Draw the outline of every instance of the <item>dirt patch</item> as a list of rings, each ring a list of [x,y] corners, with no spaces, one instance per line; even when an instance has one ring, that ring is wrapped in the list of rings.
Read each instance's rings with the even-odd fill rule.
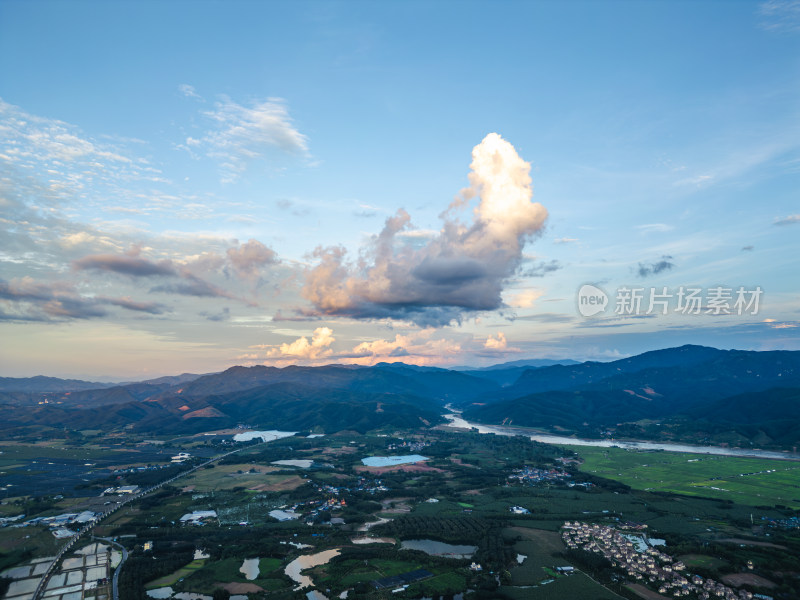
[[[183,487],[181,491],[185,493],[191,492],[195,490],[196,486],[194,485]]]
[[[323,454],[331,454],[335,455],[342,454],[351,454],[356,452],[357,448],[353,446],[342,446],[344,447],[332,448],[326,448],[323,450]]]
[[[382,507],[381,512],[388,513],[409,513],[412,509],[411,505],[404,501],[408,499],[398,500],[387,500],[389,499],[381,501]]]
[[[226,590],[232,594],[243,594],[261,592],[265,591],[264,588],[252,583],[234,582],[229,583],[216,583],[215,585],[218,587]]]
[[[191,437],[206,437],[214,435],[234,435],[238,433],[242,433],[244,431],[238,428],[230,428],[226,429],[223,429],[198,433],[190,436]]]
[[[470,495],[474,496],[481,495],[481,491],[477,489],[470,489],[472,490],[467,490],[462,493],[465,495]]]
[[[671,600],[667,597],[650,590],[644,586],[639,584],[630,584],[625,587],[633,592],[638,596],[647,600]]]
[[[778,545],[772,543],[766,542],[761,542],[738,538],[723,538],[715,541],[729,543],[733,543],[743,545],[766,547],[785,550],[788,548],[786,546]]]
[[[196,418],[215,418],[224,417],[225,415],[216,409],[212,407],[208,407],[184,414],[182,418],[185,420]]]
[[[463,462],[464,461],[460,458],[454,457],[449,457],[449,460],[455,464],[459,465],[460,466],[468,467],[477,469],[481,468],[477,465],[475,465]]]
[[[523,539],[535,541],[539,546],[542,552],[547,554],[554,555],[565,551],[566,548],[559,533],[557,532],[521,527],[513,527],[508,528],[515,533],[520,535]]]
[[[766,588],[773,588],[777,587],[775,583],[768,580],[753,573],[738,573],[725,575],[721,578],[724,583],[737,587],[744,585],[748,585]]]
[[[358,545],[379,543],[386,544],[396,544],[396,538],[384,537],[361,537],[359,538],[352,538],[351,542]]]
[[[245,465],[231,465],[237,467],[245,467],[241,469],[244,473],[230,473],[230,476],[235,477],[240,477],[244,476],[251,475],[253,471],[262,474],[272,473],[281,470],[280,468],[276,467],[261,465],[253,465],[249,464]]]
[[[282,491],[293,490],[307,482],[299,476],[293,476],[282,481],[271,484],[260,484],[247,489],[258,491]]]

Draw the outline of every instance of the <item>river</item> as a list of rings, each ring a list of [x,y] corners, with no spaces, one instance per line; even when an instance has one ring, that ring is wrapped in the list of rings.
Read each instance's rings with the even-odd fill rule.
[[[704,454],[729,456],[792,460],[800,460],[800,454],[786,452],[770,451],[754,449],[742,449],[713,446],[703,446],[684,444],[660,442],[632,441],[584,439],[538,433],[530,433],[530,430],[519,428],[473,423],[466,421],[458,413],[449,413],[442,416],[450,422],[444,426],[462,429],[476,429],[480,434],[493,433],[499,435],[513,436],[520,435],[528,437],[532,440],[544,443],[558,445],[604,447],[620,447],[625,449],[660,450],[671,452]]]

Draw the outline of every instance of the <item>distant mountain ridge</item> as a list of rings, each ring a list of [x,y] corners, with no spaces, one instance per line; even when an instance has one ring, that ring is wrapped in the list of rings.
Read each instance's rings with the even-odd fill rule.
[[[457,370],[383,362],[373,366],[344,365],[271,367],[266,366],[232,367],[221,372],[202,375],[188,374],[117,385],[42,377],[0,380],[0,429],[7,435],[36,435],[36,431],[127,428],[144,433],[190,433],[234,426],[243,422],[258,427],[293,429],[319,427],[324,430],[426,427],[439,424],[445,403],[462,408],[466,419],[486,423],[503,423],[589,437],[611,436],[789,448],[800,444],[800,352],[724,350],[688,345],[640,354],[611,362],[521,361],[475,370]]]
[[[525,371],[515,383],[491,395],[484,395],[469,403],[462,403],[465,418],[478,422],[532,427],[593,437],[607,435],[713,443],[758,444],[764,446],[795,447],[800,443],[800,351],[752,351],[724,350],[688,345],[682,347],[655,351],[607,363],[588,362],[570,366],[557,366]],[[766,410],[754,410],[753,406],[764,405]],[[776,427],[775,420],[782,420],[782,426]],[[780,410],[772,410],[779,400]]]
[[[0,377],[0,392],[20,392],[24,393],[35,392],[68,392],[113,387],[118,384],[112,384],[70,379],[63,379],[38,375],[38,376],[22,378]]]

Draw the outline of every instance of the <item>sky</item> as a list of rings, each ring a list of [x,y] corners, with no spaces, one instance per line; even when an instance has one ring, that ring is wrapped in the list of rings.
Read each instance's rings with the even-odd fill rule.
[[[738,1],[340,2],[0,0],[0,377],[43,375],[133,381],[167,374],[216,372],[233,365],[402,362],[438,366],[479,366],[531,358],[612,359],[683,344],[758,350],[800,350],[800,2],[796,0]]]

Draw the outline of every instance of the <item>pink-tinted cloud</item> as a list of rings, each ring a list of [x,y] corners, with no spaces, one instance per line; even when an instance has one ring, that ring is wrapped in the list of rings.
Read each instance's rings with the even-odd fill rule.
[[[400,234],[411,229],[410,216],[403,210],[386,220],[385,226],[355,263],[347,262],[344,248],[317,248],[313,255],[319,262],[308,274],[302,294],[314,307],[310,313],[366,318],[389,318],[410,320],[422,325],[442,325],[461,318],[465,311],[495,310],[503,305],[501,296],[506,280],[514,274],[522,259],[522,249],[527,241],[541,232],[548,213],[540,204],[532,202],[530,164],[521,159],[511,145],[496,134],[489,134],[473,151],[469,187],[462,192],[462,198],[445,211],[442,230],[420,247],[399,243]],[[471,223],[465,225],[453,218],[452,213],[473,198],[479,198]]]

